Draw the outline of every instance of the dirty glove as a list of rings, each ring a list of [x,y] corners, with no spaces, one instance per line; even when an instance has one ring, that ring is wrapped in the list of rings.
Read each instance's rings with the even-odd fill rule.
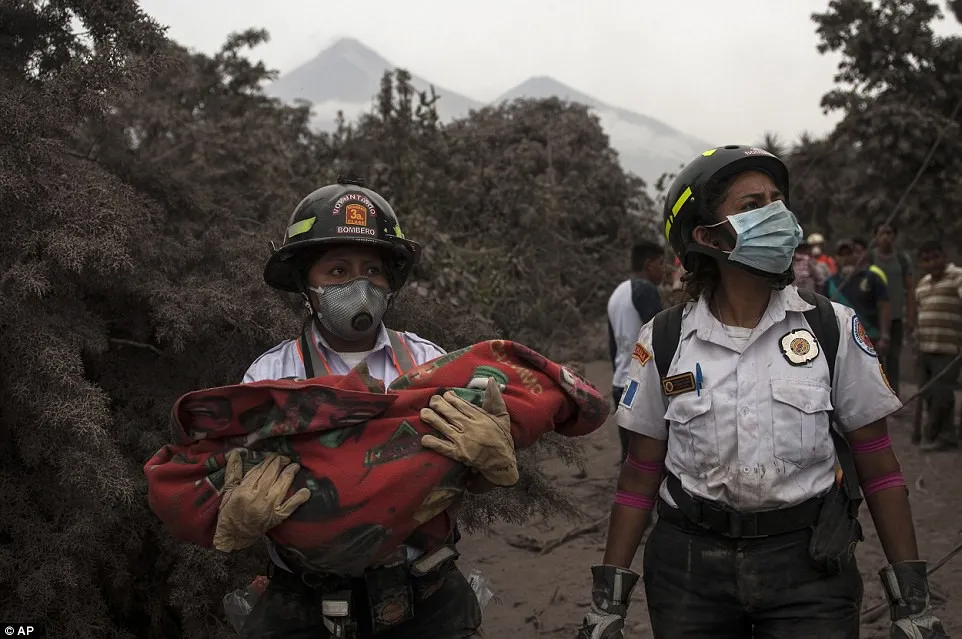
[[[925,561],[905,561],[895,563],[882,569],[879,574],[888,599],[892,622],[890,634],[891,639],[948,639],[941,621],[933,615],[930,605]]]
[[[311,497],[310,489],[302,488],[285,501],[285,497],[301,467],[291,463],[290,459],[274,454],[268,454],[262,462],[243,476],[243,462],[240,450],[233,450],[228,453],[224,484],[214,538],[214,547],[218,550],[229,552],[251,546],[269,530],[282,522]]]
[[[443,435],[445,439],[430,435],[423,435],[421,442],[424,447],[475,469],[493,484],[500,486],[511,486],[518,482],[519,476],[513,438],[511,433],[510,418],[496,380],[492,378],[487,381],[481,408],[463,400],[450,390],[442,396],[435,395],[430,399],[429,408],[422,409],[420,415],[422,421]]]
[[[591,612],[587,613],[576,639],[623,639],[625,619],[631,593],[641,576],[631,570],[609,565],[596,565],[591,567],[593,579]]]

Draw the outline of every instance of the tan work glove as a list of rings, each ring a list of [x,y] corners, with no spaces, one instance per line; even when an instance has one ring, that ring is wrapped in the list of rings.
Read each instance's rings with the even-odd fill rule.
[[[244,475],[242,457],[239,450],[232,450],[227,456],[224,484],[214,538],[214,547],[225,553],[250,547],[268,531],[286,519],[301,505],[311,498],[310,489],[302,488],[285,501],[285,497],[300,469],[300,464],[292,464],[290,459],[274,454],[268,454],[264,461]]]
[[[463,400],[450,390],[442,396],[435,395],[430,399],[429,408],[421,409],[420,416],[422,421],[441,433],[446,439],[430,435],[423,435],[421,442],[424,447],[476,469],[491,483],[500,486],[511,486],[517,483],[519,475],[510,425],[510,419],[496,379],[489,379],[485,390],[481,409]]]

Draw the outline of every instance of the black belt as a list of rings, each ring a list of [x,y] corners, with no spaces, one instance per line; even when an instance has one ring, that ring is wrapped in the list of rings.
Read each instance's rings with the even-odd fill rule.
[[[268,577],[289,588],[301,589],[306,588],[324,593],[365,587],[366,581],[364,576],[355,577],[302,570],[295,564],[288,562],[289,570],[279,567],[272,561],[268,569]],[[459,554],[453,545],[446,545],[425,553],[415,561],[406,564],[406,569],[415,579],[431,574],[443,574],[454,567]],[[405,549],[399,548],[391,558],[373,566],[369,570],[392,566],[404,561]]]
[[[363,577],[353,577],[304,571],[299,570],[293,566],[291,570],[284,569],[271,562],[268,571],[269,579],[286,589],[298,591],[311,590],[322,594],[334,592],[341,590],[351,590],[362,587],[364,583]]]
[[[721,504],[691,496],[683,489],[680,480],[671,473],[667,473],[667,490],[679,508],[673,508],[661,499],[658,504],[659,516],[672,523],[680,524],[691,523],[720,535],[731,538],[758,538],[787,533],[814,527],[817,521],[824,497],[813,498],[795,506],[777,510],[748,513],[738,512]]]

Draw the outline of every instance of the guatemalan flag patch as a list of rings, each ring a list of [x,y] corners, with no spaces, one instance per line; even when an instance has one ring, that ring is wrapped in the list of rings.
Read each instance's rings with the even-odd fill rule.
[[[630,379],[621,397],[620,405],[628,409],[631,409],[635,400],[639,387],[639,382],[635,380]]]

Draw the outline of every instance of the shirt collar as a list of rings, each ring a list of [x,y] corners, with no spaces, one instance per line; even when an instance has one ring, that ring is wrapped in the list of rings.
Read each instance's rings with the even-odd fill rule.
[[[760,319],[753,335],[760,335],[776,324],[784,320],[788,312],[797,312],[802,313],[812,310],[814,306],[803,300],[794,286],[787,286],[783,289],[773,291],[767,308]],[[702,294],[693,308],[686,309],[686,313],[693,313],[692,318],[687,331],[683,332],[682,338],[695,331],[699,339],[727,345],[731,343],[722,325],[712,313],[706,296]]]
[[[386,350],[393,358],[394,354],[386,328],[381,322],[378,332],[375,344],[370,353]],[[327,354],[339,354],[326,341],[312,321],[312,331],[316,344]]]

